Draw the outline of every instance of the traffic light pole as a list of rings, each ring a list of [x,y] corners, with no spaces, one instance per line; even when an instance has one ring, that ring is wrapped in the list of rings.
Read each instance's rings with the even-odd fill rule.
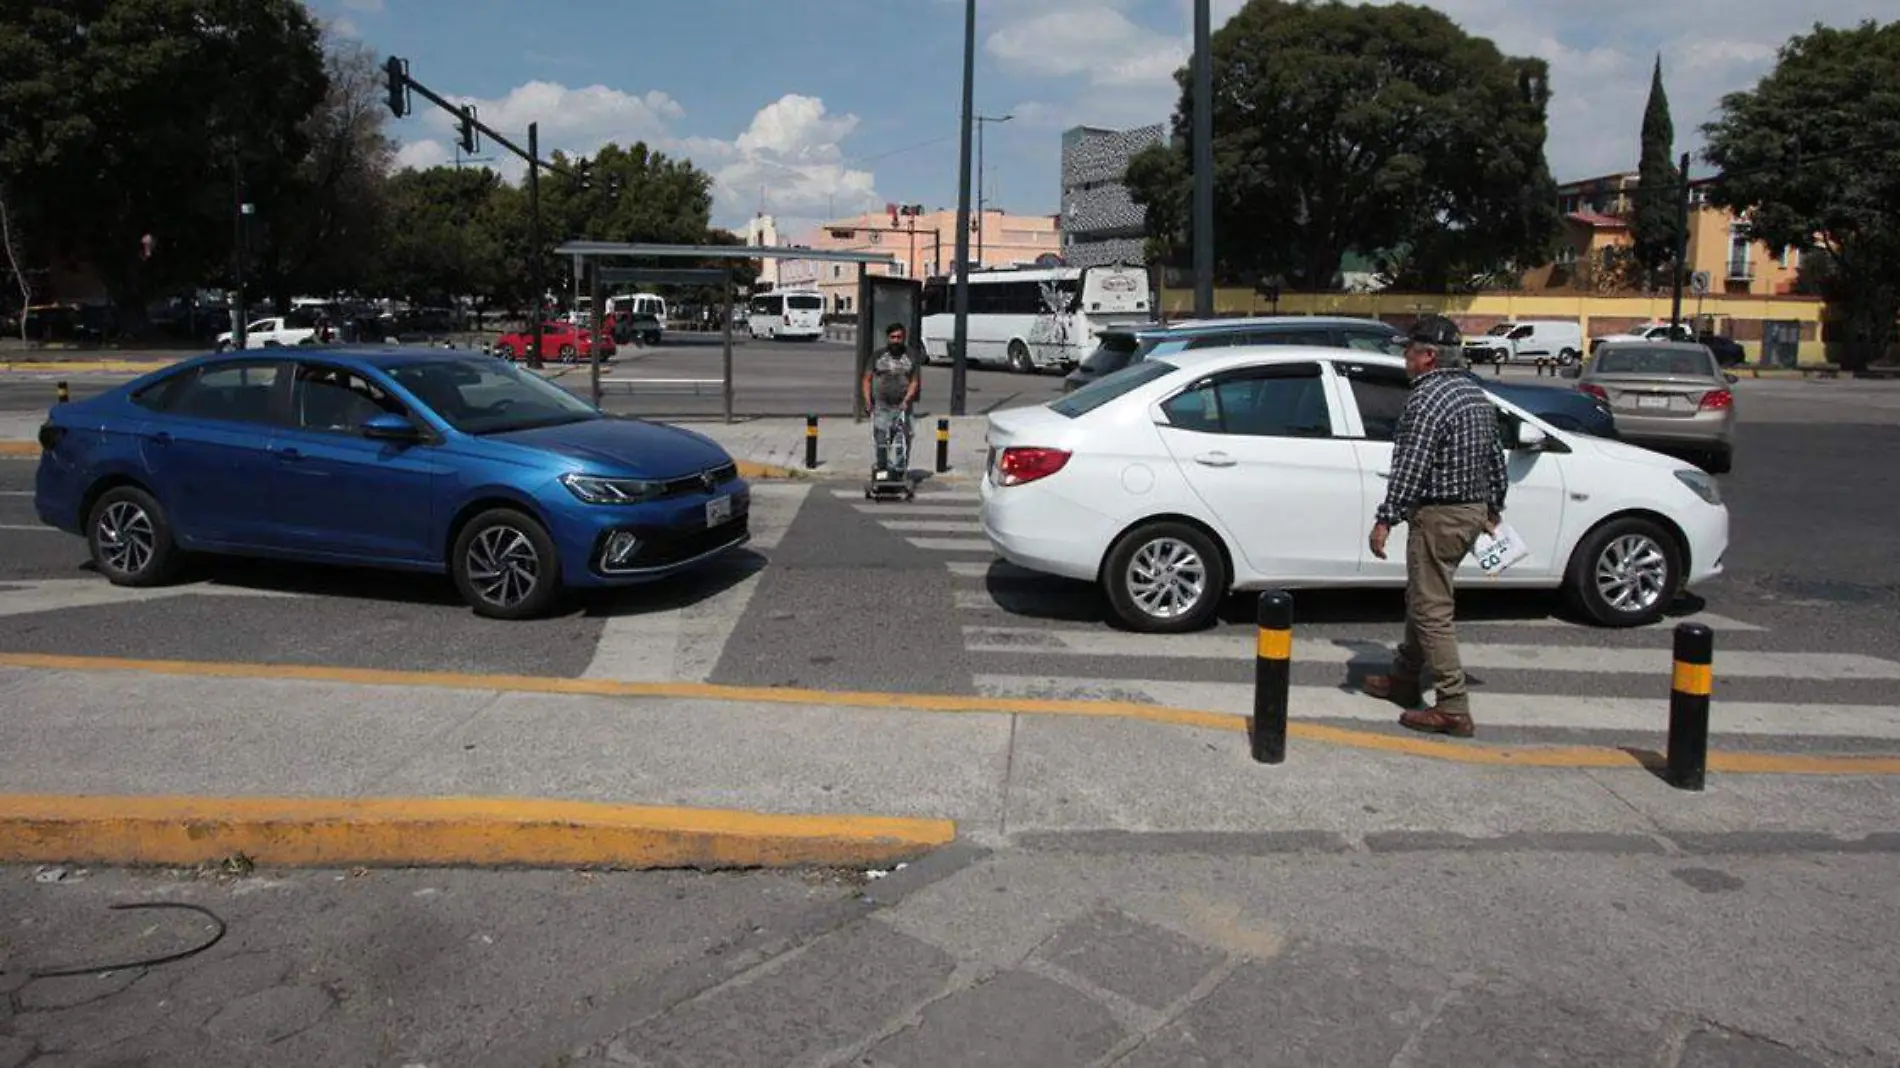
[[[542,301],[543,289],[541,272],[542,260],[542,245],[540,229],[538,139],[538,123],[530,123],[528,130],[529,147],[528,162],[528,187],[530,203],[530,231],[528,277],[531,294],[530,308],[531,320],[531,346],[528,364],[531,368],[540,369],[543,365]]]

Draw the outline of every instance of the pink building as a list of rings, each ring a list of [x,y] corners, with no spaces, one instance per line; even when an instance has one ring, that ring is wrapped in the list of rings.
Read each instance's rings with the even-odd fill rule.
[[[897,259],[893,269],[872,265],[867,272],[925,279],[948,271],[955,257],[956,212],[942,210],[905,216],[893,205],[889,211],[868,213],[822,224],[816,231],[793,243],[820,250],[875,252],[889,253]],[[1060,254],[1056,216],[1010,214],[990,209],[979,220],[973,219],[970,252],[973,265],[995,267],[1033,263],[1039,256]],[[827,314],[854,313],[857,293],[856,266],[799,260],[793,252],[777,264],[779,288],[817,288],[825,295]]]

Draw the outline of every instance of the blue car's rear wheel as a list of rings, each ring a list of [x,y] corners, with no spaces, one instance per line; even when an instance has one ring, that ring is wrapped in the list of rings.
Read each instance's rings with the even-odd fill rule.
[[[555,604],[561,592],[560,564],[554,543],[538,522],[520,511],[501,507],[478,514],[463,527],[455,542],[451,564],[453,578],[462,596],[479,615],[499,619],[526,619],[546,614]]]
[[[146,587],[164,584],[175,575],[183,556],[174,543],[163,509],[148,493],[134,486],[122,486],[107,491],[94,502],[87,519],[87,538],[94,566],[117,586]]]

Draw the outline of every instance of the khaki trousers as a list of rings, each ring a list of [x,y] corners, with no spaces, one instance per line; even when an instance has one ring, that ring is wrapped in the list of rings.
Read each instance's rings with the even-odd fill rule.
[[[1393,677],[1398,686],[1418,686],[1422,673],[1436,694],[1436,707],[1443,712],[1468,715],[1470,710],[1466,679],[1458,651],[1454,619],[1454,573],[1483,530],[1490,511],[1485,504],[1421,505],[1408,522],[1405,638],[1395,657]]]

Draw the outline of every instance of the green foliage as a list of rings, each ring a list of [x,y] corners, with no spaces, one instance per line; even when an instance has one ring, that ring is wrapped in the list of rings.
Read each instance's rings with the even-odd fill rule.
[[[1345,253],[1404,249],[1404,273],[1423,287],[1446,288],[1544,258],[1556,236],[1555,188],[1544,158],[1547,70],[1542,60],[1503,56],[1487,39],[1471,37],[1438,11],[1408,4],[1365,6],[1307,0],[1252,0],[1212,38],[1217,262],[1228,275],[1283,278],[1300,288],[1332,288]],[[1193,109],[1189,71],[1183,69],[1171,166],[1151,151],[1129,168],[1130,193],[1152,216],[1149,235],[1163,245],[1185,248],[1191,181],[1188,151]]]
[[[1673,263],[1682,239],[1678,218],[1678,202],[1682,177],[1675,161],[1673,124],[1662,78],[1661,60],[1659,55],[1652,76],[1652,83],[1642,125],[1638,188],[1630,227],[1637,262],[1651,274],[1664,270]]]
[[[1900,162],[1900,22],[1883,25],[1870,21],[1848,30],[1817,26],[1812,33],[1792,39],[1782,48],[1776,68],[1753,89],[1725,96],[1720,118],[1706,127],[1708,160],[1723,171],[1723,180],[1711,188],[1710,201],[1746,217],[1750,235],[1772,247],[1815,245],[1804,256],[1804,273],[1812,277],[1843,319],[1841,363],[1857,369],[1879,358],[1893,342],[1896,316],[1900,311]]]

